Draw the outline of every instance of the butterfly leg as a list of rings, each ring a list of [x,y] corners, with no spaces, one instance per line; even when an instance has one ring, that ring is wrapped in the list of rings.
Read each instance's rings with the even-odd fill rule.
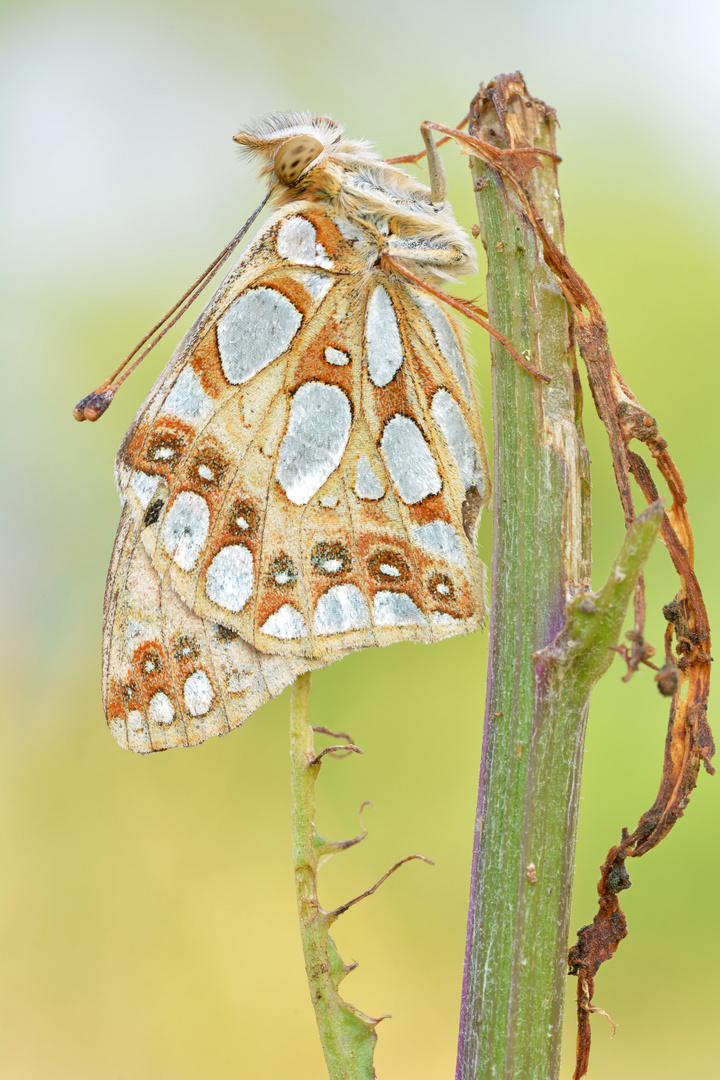
[[[447,191],[447,183],[443,165],[433,135],[426,121],[421,126],[421,133],[425,144],[427,157],[431,191],[431,202],[436,209],[442,209]]]

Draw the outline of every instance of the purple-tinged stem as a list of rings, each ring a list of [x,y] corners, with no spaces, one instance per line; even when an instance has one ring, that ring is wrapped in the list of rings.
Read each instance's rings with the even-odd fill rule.
[[[492,324],[536,367],[552,377],[549,385],[532,376],[493,340],[494,528],[489,668],[456,1080],[554,1080],[558,1073],[581,762],[591,688],[611,661],[631,592],[660,522],[657,510],[651,521],[637,519],[635,547],[624,546],[607,586],[598,596],[590,594],[589,472],[580,419],[581,399],[573,348],[570,309],[551,271],[544,262],[527,218],[494,169],[476,159],[473,166],[481,235],[488,259],[488,305]],[[499,77],[479,94],[472,106],[470,134],[499,146],[537,146],[555,152],[555,113],[529,96],[520,75]],[[525,177],[538,212],[558,245],[563,242],[556,161],[544,157]]]

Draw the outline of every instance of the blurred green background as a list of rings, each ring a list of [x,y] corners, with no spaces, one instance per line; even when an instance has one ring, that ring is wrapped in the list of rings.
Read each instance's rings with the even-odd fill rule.
[[[234,155],[231,135],[247,120],[284,107],[326,112],[391,156],[418,149],[420,120],[459,121],[479,81],[520,68],[532,92],[558,108],[568,251],[604,305],[618,363],[640,399],[659,419],[688,486],[699,570],[712,617],[719,591],[717,453],[720,154],[716,137],[718,9],[706,2],[609,3],[367,0],[363,5],[322,2],[59,2],[3,4],[3,379],[2,868],[2,1076],[8,1080],[181,1080],[324,1076],[301,960],[292,887],[288,825],[287,694],[252,716],[243,730],[194,750],[140,758],[119,750],[105,729],[99,693],[100,623],[105,574],[120,510],[112,478],[113,453],[164,356],[151,357],[98,426],[75,424],[70,411],[174,300],[255,207],[261,189]],[[319,827],[332,838],[354,834],[360,800],[370,797],[368,840],[326,870],[321,896],[331,906],[368,887],[396,858],[420,850],[437,865],[412,864],[345,918],[336,935],[345,959],[361,961],[343,992],[364,1011],[394,1016],[381,1024],[376,1061],[380,1080],[428,1080],[452,1076],[483,706],[486,634],[433,646],[398,646],[350,657],[313,677],[312,721],[352,731],[366,756],[327,764],[320,782]],[[620,1024],[616,1039],[597,1017],[591,1077],[709,1080],[719,1074],[713,1040],[720,1000],[718,785],[703,774],[687,814],[660,848],[629,867],[635,887],[623,896],[631,935],[600,975],[596,999]],[[631,827],[656,796],[667,711],[646,674],[624,686],[616,663],[594,697],[587,742],[572,929],[593,918],[598,866],[623,824]],[[594,469],[596,585],[621,541],[622,524],[603,436],[589,410],[587,424]],[[664,552],[657,550],[649,574],[649,639],[661,645],[661,607],[676,591]],[[464,224],[474,220],[466,163],[447,148],[453,205]],[[478,381],[489,429],[488,341],[477,336]],[[570,1001],[564,1077],[572,1073],[573,1009]],[[483,294],[483,276],[464,295]],[[481,540],[489,561],[489,528]]]

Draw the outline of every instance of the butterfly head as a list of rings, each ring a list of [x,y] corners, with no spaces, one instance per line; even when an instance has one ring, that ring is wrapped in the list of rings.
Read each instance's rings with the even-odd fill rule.
[[[272,114],[241,131],[233,137],[247,155],[258,160],[260,165],[259,176],[267,179],[281,201],[301,197],[306,199],[311,191],[327,195],[334,194],[341,180],[341,173],[351,159],[375,157],[368,143],[344,139],[342,128],[329,117],[314,118],[310,113]]]

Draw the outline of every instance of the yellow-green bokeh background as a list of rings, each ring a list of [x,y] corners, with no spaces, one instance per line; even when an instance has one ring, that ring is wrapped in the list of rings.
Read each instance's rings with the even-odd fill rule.
[[[234,156],[230,136],[244,121],[280,107],[328,112],[390,156],[416,149],[421,119],[458,120],[479,80],[516,67],[561,116],[562,184],[570,255],[604,304],[618,361],[642,402],[659,417],[686,480],[697,539],[697,562],[712,616],[718,596],[718,186],[720,159],[714,134],[718,16],[707,2],[610,3],[366,0],[365,4],[154,0],[150,1],[3,4],[5,199],[3,456],[2,797],[2,1077],[8,1080],[211,1080],[323,1077],[296,930],[288,834],[287,693],[252,717],[243,730],[194,750],[139,758],[118,749],[104,728],[99,693],[99,638],[104,578],[119,510],[112,479],[113,452],[163,357],[151,358],[98,426],[74,424],[70,410],[173,300],[254,207],[260,189]],[[434,1080],[452,1077],[484,689],[485,634],[429,648],[400,646],[350,657],[313,678],[312,720],[352,731],[366,756],[326,765],[320,785],[320,827],[330,836],[350,835],[361,799],[374,799],[368,840],[325,872],[321,895],[331,905],[359,892],[406,852],[423,851],[437,866],[409,865],[371,900],[347,915],[337,934],[344,957],[361,961],[344,991],[367,1012],[394,1015],[381,1025],[376,1064],[380,1080]],[[599,978],[597,1000],[620,1024],[615,1041],[597,1018],[591,1077],[710,1080],[720,1074],[714,1044],[718,1010],[718,785],[703,774],[687,814],[660,849],[629,867],[635,887],[623,896],[631,934]],[[594,697],[587,743],[572,929],[593,917],[597,867],[607,849],[653,800],[659,777],[667,709],[643,674],[626,687],[616,664]],[[596,584],[621,540],[622,527],[602,434],[587,415],[594,470]],[[650,570],[650,639],[661,642],[660,607],[675,591],[663,551],[657,551]],[[452,151],[446,155],[458,217],[474,220],[465,164]],[[488,343],[477,337],[478,377],[489,427]],[[466,284],[466,296],[484,292],[483,280]]]

